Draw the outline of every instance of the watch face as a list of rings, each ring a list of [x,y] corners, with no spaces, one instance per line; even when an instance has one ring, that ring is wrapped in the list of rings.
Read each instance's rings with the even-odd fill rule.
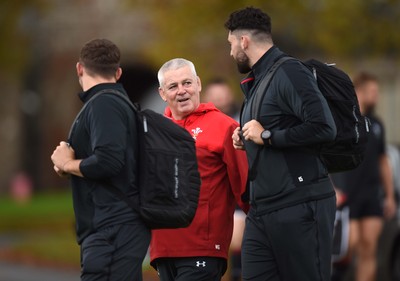
[[[269,139],[271,136],[271,132],[269,130],[265,130],[261,133],[263,134],[261,135],[263,139]]]

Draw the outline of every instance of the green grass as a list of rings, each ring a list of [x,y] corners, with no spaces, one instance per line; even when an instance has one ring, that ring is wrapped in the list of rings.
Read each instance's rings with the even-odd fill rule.
[[[5,248],[10,257],[23,260],[28,259],[50,264],[79,267],[79,248],[76,242],[75,235],[74,217],[72,203],[72,197],[70,193],[66,192],[64,193],[35,195],[31,200],[25,204],[19,204],[8,198],[0,198],[0,237],[2,235],[14,237],[13,242]]]
[[[39,229],[64,229],[73,227],[74,219],[71,194],[69,193],[57,193],[59,194],[39,195],[35,195],[30,202],[23,204],[19,204],[8,198],[4,198],[0,199],[0,232],[4,232],[25,231]]]
[[[80,267],[79,247],[76,242],[73,208],[72,205],[72,195],[66,191],[66,193],[50,194],[43,194],[35,195],[29,203],[21,205],[8,198],[0,198],[0,240],[2,235],[6,237],[12,237],[12,242],[3,249],[0,243],[0,252],[3,250],[7,253],[6,257],[22,262],[26,261],[38,263],[51,266],[62,266],[78,268]],[[144,270],[152,271],[147,261],[144,265]]]
[[[49,232],[44,232],[30,233],[22,237],[21,241],[14,245],[10,251],[12,255],[18,259],[23,260],[31,259],[46,265],[79,268],[80,259],[79,248],[75,240],[75,236],[73,231],[67,232]]]

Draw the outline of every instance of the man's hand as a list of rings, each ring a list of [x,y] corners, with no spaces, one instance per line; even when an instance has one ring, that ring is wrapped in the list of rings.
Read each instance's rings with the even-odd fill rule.
[[[261,137],[261,134],[264,130],[263,126],[257,121],[253,119],[244,125],[242,129],[245,140],[249,140],[259,145],[263,145],[264,143]]]
[[[240,137],[240,127],[237,127],[234,131],[232,136],[233,144],[234,148],[238,150],[244,150],[244,144]]]
[[[396,203],[394,197],[395,196],[386,196],[386,197],[384,201],[384,215],[386,219],[391,219],[395,215],[396,209]]]
[[[61,177],[68,177],[69,175],[69,174],[61,170],[56,166],[53,167],[55,172]]]
[[[51,157],[51,159],[54,165],[54,169],[58,175],[62,176],[66,176],[65,165],[75,159],[75,155],[74,151],[67,143],[62,141],[56,148],[53,153]]]

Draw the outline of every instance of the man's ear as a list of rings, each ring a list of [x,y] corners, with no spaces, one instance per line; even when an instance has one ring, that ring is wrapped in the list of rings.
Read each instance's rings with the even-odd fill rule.
[[[199,89],[199,92],[201,92],[202,88],[201,80],[199,76],[197,76],[197,81]]]
[[[160,97],[164,100],[165,103],[167,101],[164,90],[163,91],[162,87],[159,87],[158,89]]]
[[[116,77],[116,81],[117,81],[121,78],[122,74],[122,68],[119,67],[116,72],[115,79]]]
[[[78,77],[84,76],[83,75],[84,72],[82,64],[79,62],[77,62],[76,67],[76,69]]]
[[[249,37],[246,35],[242,35],[240,39],[240,42],[242,50],[246,50],[249,46]]]

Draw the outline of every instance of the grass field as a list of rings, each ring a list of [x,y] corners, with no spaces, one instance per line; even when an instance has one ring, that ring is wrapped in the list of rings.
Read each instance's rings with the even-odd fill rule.
[[[75,235],[74,217],[72,203],[72,197],[70,193],[64,192],[65,193],[47,194],[43,194],[35,195],[29,203],[21,205],[8,198],[0,198],[0,259],[5,259],[21,263],[27,263],[41,266],[69,268],[79,270],[80,266],[79,247],[76,242]],[[151,280],[156,274],[154,270],[150,268],[148,260],[144,264],[145,276],[147,276],[146,280]]]
[[[41,194],[35,195],[29,203],[22,205],[16,203],[8,198],[0,198],[0,259],[4,259],[15,262],[48,267],[65,268],[73,269],[78,271],[80,267],[79,247],[76,242],[75,235],[74,217],[72,203],[72,198],[71,194],[67,192],[62,193],[48,194]],[[156,271],[150,267],[148,259],[146,259],[143,266],[144,272],[144,280],[149,281],[158,280]],[[225,274],[223,280],[227,280],[227,274]]]
[[[33,231],[43,229],[55,230],[57,229],[61,230],[72,229],[74,222],[71,194],[65,193],[38,195],[34,196],[30,202],[23,204],[19,204],[8,198],[0,198],[0,233],[5,232]]]
[[[25,204],[18,204],[7,198],[0,199],[0,239],[8,240],[1,245],[3,258],[7,258],[19,261],[28,261],[31,263],[36,263],[79,268],[79,248],[75,241],[74,226],[74,218],[72,206],[71,194],[67,193],[57,193],[59,194],[38,195],[34,196],[31,201]]]

